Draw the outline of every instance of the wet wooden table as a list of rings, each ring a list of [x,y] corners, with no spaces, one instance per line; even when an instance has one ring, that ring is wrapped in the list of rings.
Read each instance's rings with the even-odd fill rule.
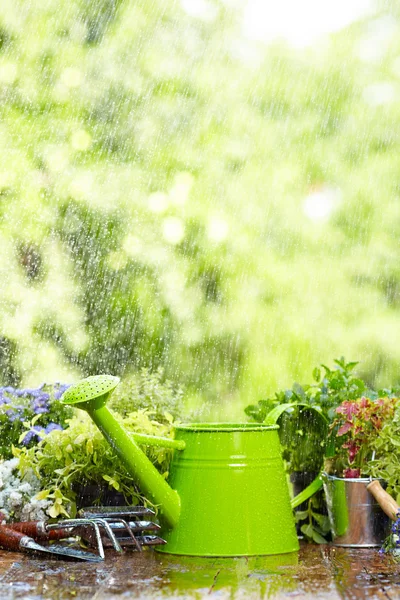
[[[33,558],[25,555],[0,551],[0,600],[22,599],[27,600],[60,599],[105,600],[129,598],[158,599],[164,598],[185,599],[208,598],[212,599],[247,600],[262,598],[293,598],[297,600],[316,598],[333,598],[356,599],[373,598],[386,600],[400,598],[400,564],[396,564],[390,556],[381,555],[375,550],[355,550],[303,544],[299,554],[253,559],[196,559],[161,555],[149,550],[140,555],[129,551],[120,557],[108,550],[105,562],[95,564]]]

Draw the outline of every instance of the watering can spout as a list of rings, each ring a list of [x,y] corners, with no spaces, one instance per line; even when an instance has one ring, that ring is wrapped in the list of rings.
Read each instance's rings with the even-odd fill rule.
[[[178,493],[172,489],[140,448],[135,440],[135,436],[140,441],[147,443],[144,436],[137,436],[129,434],[107,407],[106,403],[110,394],[119,383],[119,378],[109,375],[91,376],[69,388],[63,395],[61,399],[62,403],[86,410],[121,460],[128,472],[138,483],[142,492],[156,504],[160,506],[160,516],[166,526],[172,528],[178,523],[180,512],[180,499]],[[177,441],[174,446],[173,440],[165,440],[159,437],[157,443],[182,449]]]

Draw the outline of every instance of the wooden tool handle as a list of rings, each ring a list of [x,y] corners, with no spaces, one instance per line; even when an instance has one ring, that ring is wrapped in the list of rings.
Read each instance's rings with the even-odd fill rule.
[[[400,508],[396,501],[383,489],[378,480],[373,480],[367,487],[368,491],[372,494],[379,504],[386,515],[390,517],[394,521],[396,520],[398,512],[400,511]]]
[[[14,523],[10,523],[5,526],[10,529],[14,531],[19,532],[32,538],[38,539],[40,528],[39,530],[37,526],[37,522],[18,522]]]
[[[26,537],[24,534],[13,530],[5,526],[1,525],[0,528],[0,547],[7,550],[16,551],[20,551],[21,549],[20,543],[22,538]]]
[[[30,521],[28,522],[19,522],[7,524],[7,527],[15,531],[19,532],[36,540],[43,540],[47,541],[54,540],[60,540],[71,536],[69,529],[46,530],[44,521]]]

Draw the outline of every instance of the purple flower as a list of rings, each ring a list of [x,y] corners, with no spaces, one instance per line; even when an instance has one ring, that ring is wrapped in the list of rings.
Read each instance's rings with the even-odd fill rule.
[[[59,399],[60,399],[63,394],[71,385],[72,384],[59,384],[58,387],[58,389],[54,391],[54,398],[58,400]]]
[[[47,434],[54,430],[63,430],[62,426],[53,422],[46,427],[45,432]]]
[[[42,427],[38,425],[34,425],[27,433],[24,438],[22,442],[24,445],[28,445],[33,438],[35,437],[40,440],[43,438],[43,427]]]
[[[28,445],[36,437],[39,441],[43,439],[44,436],[54,430],[62,430],[63,428],[58,424],[51,422],[45,429],[41,426],[37,425],[33,426],[25,435],[22,442],[24,445]]]
[[[10,422],[14,422],[17,420],[22,421],[24,417],[23,416],[22,412],[20,410],[10,409],[6,411],[6,414],[9,418]]]
[[[27,388],[23,390],[24,394],[25,397],[30,396],[37,397],[42,395],[42,393],[43,393],[41,388]]]
[[[43,393],[38,397],[34,398],[31,402],[31,408],[35,413],[36,414],[41,414],[49,412],[49,407],[48,402],[49,398],[49,394],[43,394]]]

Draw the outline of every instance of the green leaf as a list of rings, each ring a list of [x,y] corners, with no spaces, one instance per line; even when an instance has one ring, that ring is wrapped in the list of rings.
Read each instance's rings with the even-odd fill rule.
[[[53,504],[47,511],[50,517],[55,518],[57,518],[59,515],[61,511],[61,508],[59,504]]]
[[[363,380],[359,379],[352,379],[351,382],[352,385],[357,386],[355,387],[359,390],[364,390],[365,388],[365,383]]]
[[[313,528],[311,536],[314,542],[318,544],[326,544],[327,542],[325,538],[321,535],[314,529]]]
[[[347,370],[351,371],[360,363],[358,362],[350,362],[346,364],[346,366]]]
[[[313,376],[314,380],[318,383],[320,381],[321,377],[321,371],[317,366],[313,371]]]
[[[40,414],[36,415],[35,415],[32,420],[31,423],[32,426],[36,424],[36,422],[43,416]]]
[[[324,533],[327,533],[330,529],[330,523],[329,518],[327,515],[323,515],[319,513],[313,512],[312,513],[312,517],[319,525]]]
[[[308,539],[312,539],[313,533],[313,528],[311,524],[305,524],[301,526],[300,530]]]
[[[306,397],[305,391],[301,385],[297,383],[294,383],[292,387],[292,388],[296,395],[298,395],[301,399],[305,399]]]
[[[18,444],[21,444],[28,432],[27,431],[23,431],[25,432],[22,432],[18,439]]]
[[[299,511],[295,512],[295,518],[296,522],[304,520],[308,518],[309,516],[309,514],[307,510],[303,511]]]
[[[35,499],[40,500],[44,500],[49,496],[50,492],[50,490],[46,489],[44,490],[42,490],[35,495]]]

